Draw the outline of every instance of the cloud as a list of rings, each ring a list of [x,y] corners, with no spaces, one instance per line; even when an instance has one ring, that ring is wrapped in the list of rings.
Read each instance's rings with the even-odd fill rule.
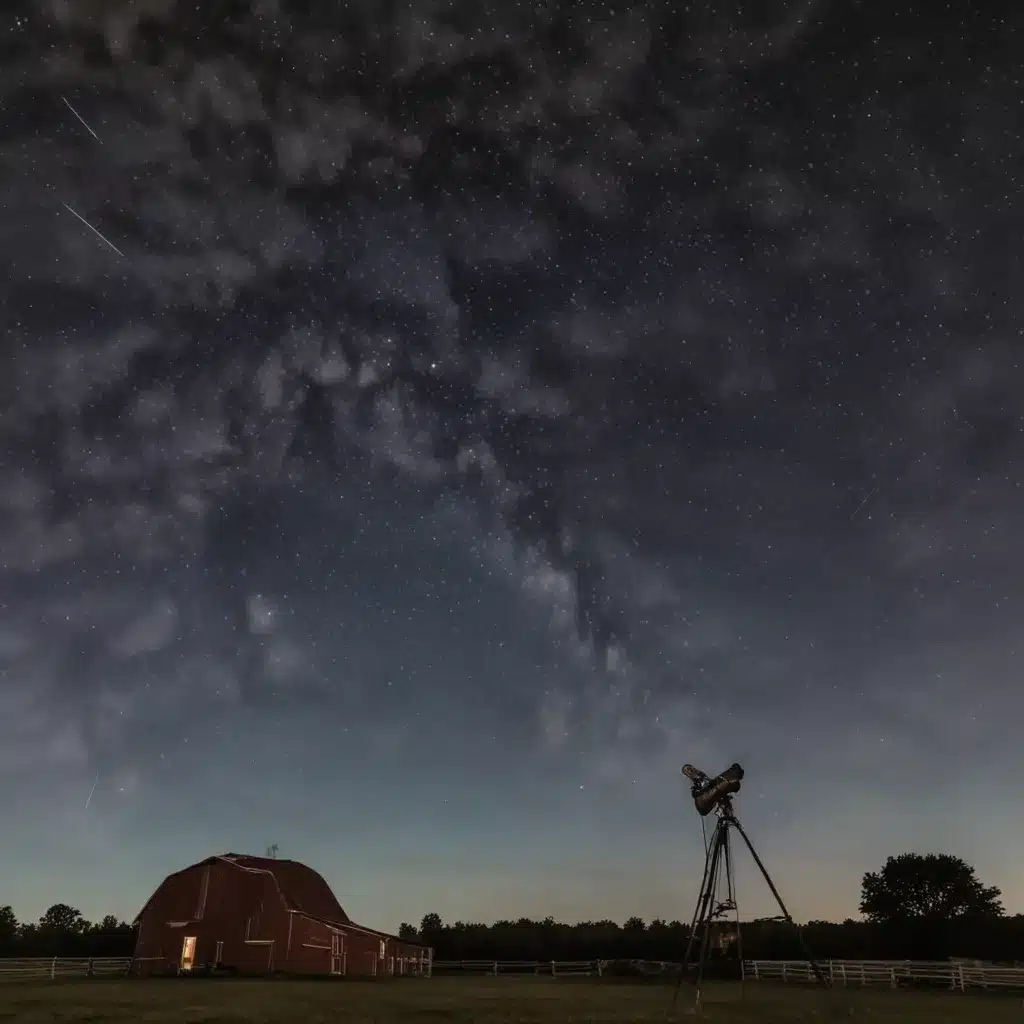
[[[112,641],[111,647],[115,656],[129,658],[136,655],[160,650],[170,642],[174,636],[178,618],[177,609],[173,602],[165,598],[157,601],[152,608],[134,620],[119,634]]]
[[[570,739],[569,720],[572,704],[572,700],[568,695],[554,691],[549,691],[542,700],[539,713],[539,724],[542,740],[545,747],[551,750],[562,749]]]
[[[882,55],[868,49],[834,61],[835,87],[812,108],[771,99],[846,14],[822,3],[772,9],[765,23],[633,4],[614,16],[525,19],[513,8],[448,17],[422,10],[360,37],[364,63],[390,85],[339,86],[336,70],[352,59],[348,37],[272,2],[240,16],[219,58],[198,46],[196,15],[169,0],[135,4],[70,4],[44,3],[11,43],[11,130],[1,146],[10,335],[0,375],[0,551],[8,600],[24,588],[31,615],[55,613],[42,581],[61,580],[96,603],[59,628],[44,659],[48,679],[88,680],[74,707],[105,722],[115,713],[93,706],[110,658],[133,661],[120,718],[153,718],[201,693],[229,705],[273,691],[319,693],[335,671],[292,615],[284,628],[251,578],[273,563],[284,516],[231,531],[216,525],[237,510],[299,501],[291,487],[347,493],[396,473],[421,495],[472,509],[473,537],[548,615],[576,663],[588,662],[601,681],[573,703],[594,735],[661,728],[643,708],[683,709],[679,696],[750,672],[751,632],[802,600],[803,565],[854,567],[904,580],[938,549],[1007,562],[1019,518],[1005,467],[1021,453],[1013,296],[1006,286],[997,212],[948,198],[1012,191],[998,135],[1003,123],[979,74],[951,95],[929,75],[906,91],[906,68],[919,59],[910,29]],[[127,255],[109,253],[59,202],[67,201]],[[558,735],[563,712],[538,693],[542,733]],[[19,624],[2,623],[10,663],[26,658]],[[64,94],[104,139],[100,146],[69,123]],[[95,726],[71,725],[60,749],[73,753]],[[946,129],[923,124],[919,109],[950,111]],[[45,62],[32,47],[44,23],[51,43]],[[878,76],[870,94],[856,69],[870,62]],[[273,45],[277,71],[250,56]],[[950,158],[969,132],[972,161]],[[39,711],[18,696],[30,734]]]
[[[50,768],[78,770],[87,767],[90,757],[90,748],[81,723],[75,717],[71,709],[53,707],[47,703],[54,692],[34,673],[29,680],[23,678],[17,688],[9,687],[0,698],[0,740],[0,762],[11,777],[30,777],[33,770],[41,765]],[[30,689],[26,683],[30,683],[36,688]]]

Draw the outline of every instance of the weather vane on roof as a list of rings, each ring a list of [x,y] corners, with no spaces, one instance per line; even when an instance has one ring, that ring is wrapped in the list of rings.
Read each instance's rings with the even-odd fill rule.
[[[271,859],[276,859],[278,854],[279,848],[278,844],[272,843],[267,847],[266,852],[266,856]]]

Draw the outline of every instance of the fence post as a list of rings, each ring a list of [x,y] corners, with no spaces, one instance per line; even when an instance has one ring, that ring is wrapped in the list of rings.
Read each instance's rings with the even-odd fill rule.
[[[556,966],[555,961],[552,960],[550,965],[551,969],[551,976],[556,978]]]
[[[498,967],[498,963],[499,962],[495,961],[492,968],[492,972],[494,976],[498,976],[499,971]]]
[[[965,992],[965,987],[964,968],[962,963],[957,966],[959,988],[961,992]]]
[[[783,961],[781,972],[781,977],[782,981],[787,981],[787,964]]]
[[[87,964],[86,975],[88,977],[94,977],[93,957],[90,957]]]
[[[51,964],[51,980],[55,979],[56,966],[57,962],[57,957],[54,957]]]
[[[599,959],[597,962],[597,976],[602,978],[602,961]]]

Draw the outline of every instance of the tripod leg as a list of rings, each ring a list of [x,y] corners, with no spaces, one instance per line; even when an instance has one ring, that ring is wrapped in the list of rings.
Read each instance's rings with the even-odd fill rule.
[[[721,875],[724,868],[728,880],[730,876],[730,851],[728,822],[724,818],[720,818],[719,827],[716,831],[716,856],[710,884],[706,894],[708,898],[705,908],[699,964],[695,984],[695,1007],[699,1012],[701,1001],[701,988],[705,969],[710,952],[714,922],[718,915],[717,897],[721,886]]]
[[[690,968],[692,954],[698,931],[701,935],[697,982],[697,999],[699,1003],[699,988],[702,978],[707,947],[710,918],[713,912],[713,903],[721,858],[723,830],[720,821],[714,832],[706,855],[705,870],[683,962],[673,997],[673,1006],[677,1000],[682,983]]]
[[[731,843],[727,834],[724,858],[727,892],[727,899],[734,912],[735,918],[736,954],[738,959],[741,987],[745,979],[742,943],[742,935],[735,882],[735,874]]]
[[[713,839],[712,853],[707,880],[699,910],[698,925],[700,932],[700,939],[697,984],[700,985],[709,942],[710,927],[714,912],[714,905],[721,863],[724,830],[716,829]],[[691,937],[691,943],[694,943],[696,932]]]
[[[774,897],[787,923],[793,928],[800,946],[818,981],[824,987],[829,987],[829,983],[818,963],[807,946],[801,931],[791,916],[769,874],[744,829],[736,819],[732,818],[732,823],[743,839],[753,859]]]
[[[688,971],[695,939],[705,900],[705,892],[709,883],[715,845],[713,836],[712,841],[708,846],[706,851],[703,876],[699,890],[683,960],[673,995],[673,1007],[677,1000],[682,983]]]
[[[694,945],[701,921],[706,914],[708,904],[714,893],[714,878],[718,855],[718,843],[719,827],[717,823],[706,853],[704,872],[693,917],[689,936],[684,958],[684,970],[689,966]]]

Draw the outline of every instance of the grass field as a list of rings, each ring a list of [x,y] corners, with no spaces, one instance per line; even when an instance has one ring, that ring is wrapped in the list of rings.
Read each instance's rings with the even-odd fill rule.
[[[0,988],[0,1024],[61,1024],[80,1021],[94,1024],[322,1024],[330,1022],[363,1022],[377,1024],[537,1024],[693,1020],[692,989],[683,989],[673,1014],[671,985],[527,978],[439,979],[376,983],[220,980],[11,983]],[[701,1019],[728,1024],[767,1022],[774,1024],[852,1019],[879,1024],[1023,1024],[1024,1014],[1020,998],[895,991],[823,991],[778,985],[748,985],[742,996],[738,986],[723,983],[705,987]]]

